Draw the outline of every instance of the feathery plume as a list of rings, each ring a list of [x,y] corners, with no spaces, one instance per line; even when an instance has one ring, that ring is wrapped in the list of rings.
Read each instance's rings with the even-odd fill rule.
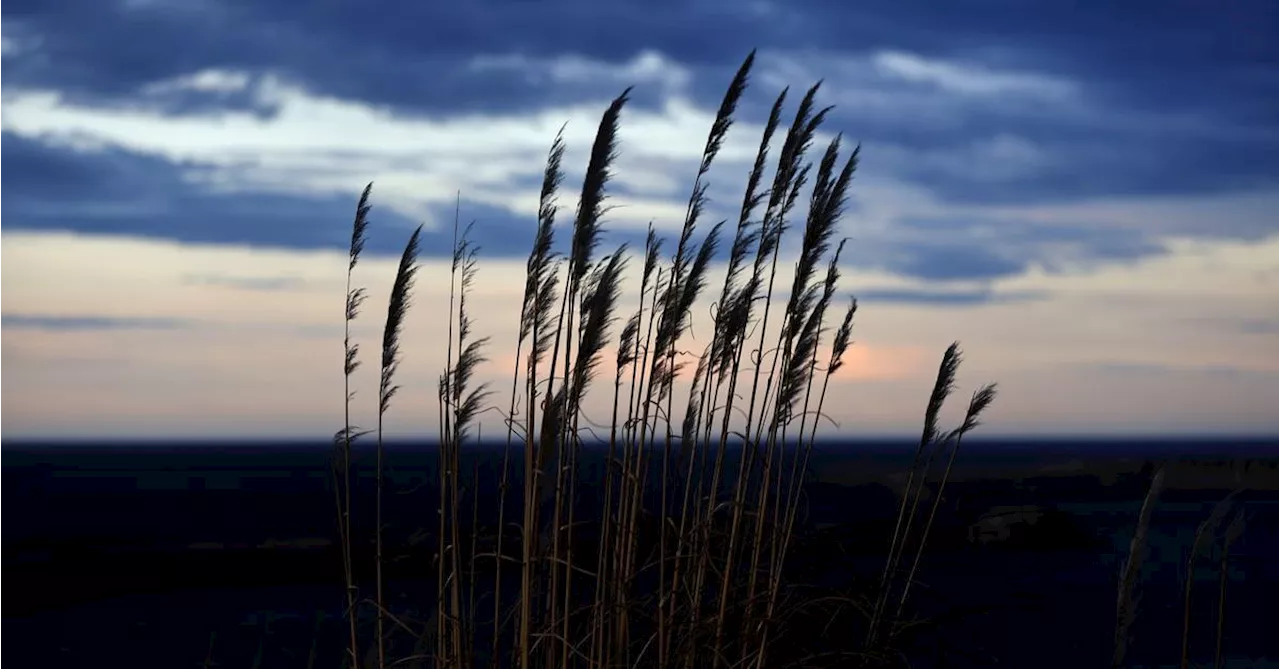
[[[958,342],[954,342],[947,349],[940,364],[938,373],[926,409],[924,428],[922,433],[920,450],[937,440],[939,435],[938,422],[940,413],[947,398],[955,390],[955,379],[962,357]]]
[[[368,223],[367,217],[371,208],[370,199],[373,183],[369,182],[364,189],[358,202],[353,225],[349,254],[349,271],[354,269],[364,248],[366,240],[366,231]]]
[[[630,317],[621,332],[619,347],[616,359],[616,367],[619,372],[628,365],[635,361],[635,344],[639,331],[641,315],[637,312]]]
[[[574,371],[571,411],[576,410],[580,403],[600,361],[600,356],[608,337],[608,331],[619,294],[621,274],[625,267],[625,245],[611,255],[605,263],[592,274],[584,296],[579,345]]]
[[[557,210],[556,195],[563,178],[562,163],[565,146],[562,127],[556,137],[548,156],[540,196],[538,226],[527,263],[525,288],[519,336],[519,341],[526,340],[539,317],[538,306],[549,310],[552,304],[538,301],[539,292],[554,269],[555,253],[552,249],[554,238],[554,224]]]
[[[418,267],[416,263],[422,227],[418,226],[414,231],[404,249],[398,267],[389,302],[382,343],[381,372],[379,391],[379,413],[385,413],[398,389],[394,382],[394,376],[400,360],[400,336],[402,331],[403,321],[409,307],[411,290]]]
[[[618,124],[622,110],[627,101],[631,89],[629,87],[613,101],[602,117],[593,146],[584,180],[573,232],[569,265],[570,278],[567,288],[569,294],[577,294],[580,283],[588,272],[593,252],[598,245],[607,184],[611,177],[611,166],[617,155],[617,142]]]
[[[837,330],[833,342],[832,353],[828,367],[828,375],[833,374],[844,365],[843,357],[851,342],[851,336],[853,320],[857,310],[858,304],[856,298],[850,298],[850,302],[841,325]]]

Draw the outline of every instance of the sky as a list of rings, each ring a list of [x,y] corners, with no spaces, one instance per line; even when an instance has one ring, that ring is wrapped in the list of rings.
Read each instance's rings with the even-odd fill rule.
[[[560,221],[570,221],[599,115],[626,86],[634,87],[622,118],[603,249],[642,242],[646,226],[677,236],[703,144],[725,87],[748,52],[758,50],[749,88],[710,179],[707,221],[734,219],[769,106],[788,87],[787,121],[801,92],[820,79],[819,104],[834,106],[818,139],[862,147],[840,236],[848,238],[840,294],[859,298],[852,348],[828,395],[823,435],[917,434],[939,357],[953,339],[966,351],[956,407],[980,384],[997,381],[1002,392],[982,428],[988,435],[1276,434],[1278,326],[1276,4],[1250,1],[828,2],[716,1],[368,3],[261,0],[8,0],[2,6],[2,298],[3,438],[208,437],[327,437],[342,425],[341,315],[351,220],[361,188],[374,182],[368,249],[354,276],[372,295],[354,331],[367,354],[375,351],[399,250],[416,224],[423,224],[422,268],[405,328],[401,386],[385,423],[391,435],[434,434],[448,310],[448,264],[455,217],[474,222],[480,269],[471,301],[477,332],[492,337],[479,378],[508,389],[523,280],[546,153],[562,125],[567,146]],[[375,420],[376,366],[371,356],[355,377],[357,424]],[[704,346],[710,316],[703,303],[683,346]],[[611,393],[602,389],[583,408],[603,423]],[[629,284],[621,297],[628,315],[639,295]],[[489,411],[482,429],[499,434],[501,419]]]

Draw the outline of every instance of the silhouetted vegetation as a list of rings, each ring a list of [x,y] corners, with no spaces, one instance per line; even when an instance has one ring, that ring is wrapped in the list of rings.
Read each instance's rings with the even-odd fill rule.
[[[714,295],[714,330],[698,355],[683,350],[694,306],[703,296],[724,230],[722,222],[703,232],[709,171],[731,127],[754,60],[751,54],[731,81],[708,135],[670,262],[659,261],[664,241],[650,230],[643,257],[639,304],[616,332],[627,249],[599,255],[620,123],[629,91],[616,98],[601,119],[584,178],[566,255],[556,251],[555,226],[564,142],[557,136],[548,155],[523,297],[511,390],[493,551],[478,552],[476,533],[461,530],[480,502],[466,499],[460,455],[490,390],[471,382],[488,339],[474,337],[467,299],[476,271],[476,252],[465,229],[455,235],[447,339],[448,362],[439,382],[440,447],[435,619],[425,659],[435,666],[597,666],[766,667],[787,660],[773,650],[795,605],[786,573],[802,491],[830,383],[852,341],[856,299],[833,319],[844,240],[832,246],[859,160],[859,148],[846,152],[838,135],[812,163],[809,152],[830,109],[817,107],[818,84],[805,91],[788,127],[781,124],[788,91],[779,93],[768,117],[731,237],[724,281]],[[955,343],[946,350],[924,414],[924,426],[898,512],[860,655],[868,661],[891,657],[944,485],[963,441],[995,397],[994,385],[977,391],[959,428],[942,430],[938,418],[954,387],[962,353]],[[382,420],[395,387],[400,328],[408,304],[418,238],[415,231],[398,270],[384,334],[379,399],[374,638],[361,641],[353,623],[349,656],[357,659],[366,645],[376,648],[377,667],[391,666],[385,648],[388,620],[404,627],[385,602],[381,529]],[[592,441],[608,449],[596,513],[584,523],[578,483],[581,448]],[[582,426],[581,402],[611,362],[613,411],[606,438],[593,437]],[[341,541],[351,543],[349,449],[357,433],[348,420],[339,437],[341,456],[338,501]],[[775,303],[784,236],[798,225],[801,242],[785,303]],[[348,270],[355,266],[367,232],[368,187],[358,205]],[[519,537],[506,537],[508,489],[518,484]],[[509,602],[502,596],[506,573],[519,574],[519,595]],[[346,313],[349,324],[365,293],[349,286]],[[513,480],[511,448],[522,445],[522,480]],[[348,334],[345,350],[347,379],[359,355]],[[942,472],[938,491],[926,500],[926,480],[936,468]],[[770,148],[778,131],[785,132],[769,179]],[[348,593],[354,588],[349,546],[343,552]],[[683,416],[676,405],[677,387],[687,380]],[[615,360],[602,356],[611,341],[618,342]],[[727,453],[740,449],[734,469]],[[824,350],[832,320],[838,324]]]

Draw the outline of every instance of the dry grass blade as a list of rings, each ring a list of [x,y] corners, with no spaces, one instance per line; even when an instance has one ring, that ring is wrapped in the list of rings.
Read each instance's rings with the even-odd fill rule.
[[[1137,588],[1146,554],[1148,531],[1153,512],[1163,488],[1166,470],[1162,467],[1155,472],[1139,514],[1133,537],[1130,543],[1130,550],[1121,570],[1117,591],[1116,622],[1112,662],[1113,669],[1118,669],[1123,666],[1128,647],[1131,626],[1136,616],[1137,600]]]
[[[568,279],[561,304],[560,327],[555,327],[551,347],[552,357],[551,366],[552,372],[547,385],[547,393],[552,405],[559,404],[555,398],[561,397],[554,392],[555,371],[558,366],[562,337],[565,341],[564,378],[568,380],[573,328],[564,329],[564,324],[573,320],[572,304],[579,295],[582,281],[590,270],[593,254],[599,243],[607,186],[612,174],[612,164],[617,156],[617,138],[619,121],[631,89],[627,88],[622,94],[615,98],[601,118],[585,175],[574,224],[568,267]],[[564,427],[563,421],[549,421],[544,416],[541,440],[544,462],[550,454],[544,452],[555,449],[558,436]],[[564,416],[562,405],[558,410],[560,416]],[[547,414],[555,407],[549,406]]]
[[[550,533],[553,560],[560,557],[561,543],[560,517],[564,504],[562,495],[567,471],[564,459],[571,423],[567,405],[570,399],[570,363],[572,359],[574,310],[580,297],[582,282],[590,270],[593,253],[599,242],[604,204],[612,163],[616,159],[618,123],[629,94],[629,88],[612,102],[601,119],[584,179],[572,236],[566,288],[563,294],[559,319],[550,350],[552,355],[546,393],[548,400],[544,405],[536,467],[541,473],[547,462],[554,459],[556,476],[553,497],[550,487],[532,498],[526,491],[526,504],[549,502],[554,505],[550,525],[537,532],[544,542]],[[557,614],[560,569],[552,562],[547,615],[549,620],[556,620]],[[521,640],[521,667],[528,667],[531,640],[526,623],[522,621]],[[555,389],[556,372],[562,348],[564,357],[561,377],[567,386]],[[555,648],[548,646],[545,662],[554,662]],[[537,383],[531,371],[531,384]],[[526,535],[533,530],[526,525]],[[565,572],[566,578],[571,578],[571,572]]]
[[[995,400],[997,392],[995,383],[980,388],[972,397],[961,426],[945,439],[943,443],[950,443],[950,451],[947,463],[933,499],[933,503],[921,534],[916,554],[905,580],[901,597],[898,604],[896,618],[901,618],[905,606],[925,549],[926,543],[936,516],[948,481],[965,435],[978,427],[981,423],[981,416]]]
[[[1230,511],[1232,503],[1239,491],[1232,491],[1215,505],[1208,517],[1198,525],[1185,565],[1184,596],[1184,609],[1180,666],[1184,669],[1190,665],[1189,649],[1192,608],[1192,596],[1197,562],[1200,555],[1210,548],[1219,527]]]
[[[814,99],[821,84],[815,84],[807,93],[798,108],[792,124],[784,140],[767,206],[761,224],[760,238],[752,274],[744,289],[748,305],[753,304],[759,292],[763,288],[764,310],[758,327],[760,338],[752,356],[753,368],[750,394],[747,400],[747,416],[743,430],[745,454],[740,459],[737,477],[735,481],[728,541],[724,549],[726,562],[721,575],[714,626],[713,667],[719,666],[725,654],[725,626],[729,611],[731,581],[736,571],[736,559],[747,509],[749,478],[756,456],[760,433],[768,421],[756,414],[765,339],[768,327],[780,240],[786,229],[786,218],[805,179],[806,168],[802,167],[805,152],[825,113],[813,114]],[[760,547],[757,541],[752,547],[752,568],[748,570],[751,581],[747,599],[752,600],[751,592],[754,588],[754,563]],[[721,442],[727,440],[729,411],[725,411]],[[769,397],[773,371],[771,366],[769,380],[764,390],[764,398]],[[735,354],[736,359],[741,357],[744,338]],[[751,437],[753,424],[757,427],[755,440]],[[767,469],[762,478],[766,483],[769,479]],[[758,537],[762,525],[757,523],[756,532]],[[762,509],[765,501],[758,501],[757,506]],[[757,519],[763,518],[763,513],[757,513]],[[778,363],[776,353],[772,365]],[[768,280],[763,278],[767,268]]]
[[[464,240],[463,245],[467,250],[467,256],[462,268],[462,276],[459,293],[458,322],[458,343],[460,352],[451,375],[451,387],[453,394],[454,417],[453,428],[453,444],[455,448],[461,445],[469,435],[470,426],[484,399],[489,393],[487,384],[471,389],[471,380],[477,368],[487,360],[482,351],[489,341],[488,336],[472,340],[470,336],[474,324],[467,310],[467,299],[470,293],[476,272],[475,257],[478,249]]]
[[[751,171],[749,175],[740,211],[738,224],[731,249],[729,263],[721,299],[722,307],[735,283],[751,245],[760,238],[760,232],[751,228],[752,214],[769,195],[769,191],[761,191],[760,186],[767,163],[769,145],[780,121],[782,107],[786,95],[785,90],[776,100],[769,114]]]
[[[384,417],[398,388],[393,381],[400,360],[400,337],[402,333],[403,322],[409,307],[414,278],[418,270],[417,259],[422,227],[418,226],[412,234],[402,253],[390,297],[383,335],[378,406],[376,473],[375,523],[376,599],[379,611],[376,617],[377,655],[379,667],[385,666],[384,610],[382,517],[384,441],[383,436]]]
[[[704,179],[721,147],[724,139],[733,123],[733,116],[739,101],[747,86],[750,70],[754,61],[755,53],[754,49],[741,65],[723,98],[705,144],[694,186],[687,205],[686,215],[672,265],[672,281],[669,290],[672,297],[667,304],[675,300],[685,292],[684,286],[689,260],[689,247],[697,222],[706,203],[706,190],[708,186]]]
[[[909,536],[916,509],[909,501],[913,499],[912,493],[918,476],[922,486],[925,473],[919,471],[925,450],[939,441],[938,423],[940,414],[946,400],[955,388],[955,379],[962,357],[958,342],[953,342],[945,352],[926,408],[922,435],[915,451],[896,519],[876,606],[869,629],[869,642],[875,642],[886,604],[890,596],[898,563]]]
[[[335,440],[341,450],[340,473],[335,472],[335,490],[339,519],[339,541],[341,545],[348,626],[348,655],[353,665],[358,661],[359,647],[355,603],[358,597],[354,577],[351,515],[352,511],[351,451],[354,440],[359,435],[351,423],[351,405],[354,393],[351,389],[351,377],[359,366],[359,345],[352,340],[351,324],[357,317],[367,294],[364,288],[352,287],[353,273],[366,242],[372,185],[371,181],[364,189],[358,201],[353,222],[349,251],[344,310],[344,426]]]
[[[799,331],[794,349],[786,361],[786,369],[782,377],[777,403],[780,424],[790,420],[802,389],[807,388],[810,382],[824,317],[836,289],[839,276],[839,260],[846,242],[842,241],[830,260],[827,273],[821,285],[821,293],[814,304],[812,297],[817,287],[809,289],[810,295],[801,300],[801,307],[812,305]],[[802,424],[801,435],[805,431]]]
[[[809,290],[810,282],[819,261],[827,252],[830,240],[834,233],[842,207],[829,207],[828,202],[834,200],[841,202],[845,201],[845,194],[836,190],[837,182],[832,174],[839,154],[840,140],[838,135],[830,144],[820,163],[803,237],[800,258],[796,265],[788,311],[797,316],[789,326],[791,331],[783,336],[793,333],[798,324],[800,315],[808,313],[807,305],[802,306],[803,298],[811,294]]]
[[[1243,509],[1236,512],[1226,530],[1223,541],[1219,567],[1219,590],[1215,642],[1214,665],[1215,669],[1221,669],[1224,665],[1224,647],[1226,612],[1226,595],[1230,563],[1230,553],[1232,545],[1243,534],[1245,527],[1245,517]]]
[[[711,230],[700,246],[687,273],[677,288],[673,283],[669,285],[658,327],[652,376],[659,401],[670,395],[674,381],[684,363],[676,363],[676,343],[688,325],[692,307],[705,285],[706,271],[717,248],[722,224],[718,223]]]
[[[502,561],[506,522],[506,500],[509,487],[510,449],[516,426],[521,358],[525,341],[533,336],[531,359],[541,361],[552,341],[547,335],[558,278],[558,267],[553,249],[555,219],[557,212],[556,194],[563,180],[562,164],[565,147],[562,127],[552,144],[544,170],[544,177],[539,199],[538,226],[526,266],[526,284],[523,298],[512,379],[510,403],[507,416],[508,436],[504,450],[499,488],[498,532],[495,552],[493,626],[491,649],[493,668],[498,666],[502,636]],[[532,410],[524,427],[528,435],[532,430]]]

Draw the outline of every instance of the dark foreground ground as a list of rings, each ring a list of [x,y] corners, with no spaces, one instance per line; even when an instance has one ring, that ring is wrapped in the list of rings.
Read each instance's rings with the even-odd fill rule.
[[[4,445],[3,457],[3,628],[6,657],[17,667],[336,667],[341,655],[340,574],[325,446],[241,444]],[[989,667],[1105,667],[1111,650],[1117,577],[1154,462],[1168,462],[1168,487],[1154,516],[1131,666],[1176,666],[1179,656],[1185,559],[1197,526],[1232,489],[1249,522],[1231,550],[1226,589],[1224,652],[1227,667],[1277,667],[1277,449],[1274,441],[1048,441],[969,444],[954,483],[949,486],[915,600],[919,615],[935,621],[909,655],[916,666]],[[814,459],[802,529],[794,552],[796,577],[814,586],[839,589],[868,581],[880,567],[909,454],[907,443],[825,443]],[[434,605],[410,594],[422,590],[417,574],[431,571],[434,452],[403,446],[388,454],[395,491],[387,501],[393,591],[411,593],[395,604],[403,612]],[[1192,657],[1212,667],[1219,573],[1216,563],[1195,573]],[[482,498],[492,498],[494,450],[476,455]],[[581,476],[588,482],[600,469],[588,459]],[[481,508],[481,535],[491,509]]]

